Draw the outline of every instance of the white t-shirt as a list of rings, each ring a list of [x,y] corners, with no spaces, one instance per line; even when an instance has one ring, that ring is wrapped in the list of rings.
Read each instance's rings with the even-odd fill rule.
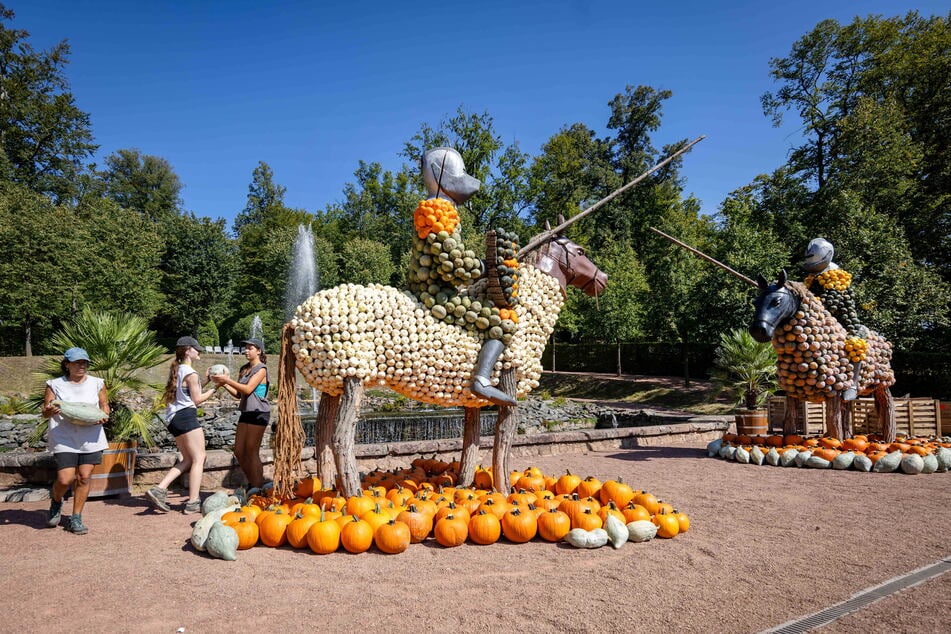
[[[177,412],[190,407],[197,408],[188,391],[185,379],[189,374],[197,374],[196,370],[189,365],[185,364],[178,365],[177,380],[177,386],[175,396],[175,400],[166,407],[166,421],[169,421]]]
[[[78,453],[91,453],[107,449],[108,442],[102,425],[75,425],[62,415],[56,415],[49,418],[48,445],[53,453],[65,452]],[[87,374],[83,381],[78,383],[72,382],[63,377],[48,380],[46,384],[52,391],[56,400],[78,403],[99,405],[99,393],[104,387],[104,380]]]

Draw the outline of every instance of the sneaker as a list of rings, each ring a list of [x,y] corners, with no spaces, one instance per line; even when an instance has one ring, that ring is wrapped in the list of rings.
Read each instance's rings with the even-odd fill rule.
[[[172,509],[167,503],[166,499],[167,495],[167,490],[157,487],[151,487],[145,494],[145,496],[151,504],[154,509],[164,512],[168,512]]]
[[[51,500],[50,509],[49,507],[47,526],[50,527],[57,527],[60,523],[61,519],[62,501]]]
[[[185,505],[183,510],[183,514],[192,514],[201,512],[201,500],[189,500]]]
[[[82,535],[88,533],[88,527],[83,523],[81,514],[73,514],[70,519],[67,530],[73,534]]]

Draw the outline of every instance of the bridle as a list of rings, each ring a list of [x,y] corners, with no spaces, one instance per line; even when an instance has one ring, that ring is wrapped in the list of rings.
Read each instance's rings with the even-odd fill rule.
[[[584,255],[575,253],[569,247],[571,242],[566,236],[556,236],[545,244],[542,255],[552,260],[557,264],[566,285],[574,286],[587,294],[587,289],[596,279],[596,275],[579,274],[571,259],[580,257]],[[557,244],[560,252],[564,254],[563,257],[552,254],[551,244]],[[590,294],[597,297],[597,293]]]

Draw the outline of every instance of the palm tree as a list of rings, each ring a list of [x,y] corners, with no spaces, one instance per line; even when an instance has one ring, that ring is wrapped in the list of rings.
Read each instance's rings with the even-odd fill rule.
[[[726,391],[736,398],[735,406],[742,405],[745,409],[752,410],[762,407],[768,399],[777,389],[777,356],[770,342],[762,343],[755,341],[746,329],[733,329],[720,335],[720,343],[715,352],[714,367],[711,378],[720,392]]]
[[[151,396],[150,404],[144,407],[135,403],[145,395],[160,390],[161,386],[151,385],[139,377],[140,371],[151,368],[161,363],[166,350],[156,342],[144,319],[128,313],[95,312],[86,307],[74,320],[52,336],[51,343],[56,349],[65,350],[73,346],[84,348],[91,358],[90,372],[104,380],[111,411],[109,419],[105,426],[107,437],[112,441],[137,439],[149,446],[153,445],[151,424],[161,406],[158,395]],[[49,379],[61,376],[60,357],[47,359],[36,374],[41,386]],[[31,397],[35,404],[42,404],[44,387],[40,387],[38,394]],[[32,435],[38,440],[47,430],[42,423]]]

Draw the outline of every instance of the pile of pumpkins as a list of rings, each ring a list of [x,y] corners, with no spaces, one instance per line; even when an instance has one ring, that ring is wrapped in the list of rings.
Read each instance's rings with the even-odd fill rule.
[[[756,436],[725,434],[722,438],[709,443],[707,447],[708,456],[732,460],[743,464],[804,467],[824,469],[851,469],[864,472],[899,472],[914,475],[951,471],[951,437],[910,437],[899,435],[895,442],[887,443],[875,435],[859,435],[841,440],[827,436],[804,437],[797,435]]]
[[[240,489],[233,496],[219,491],[203,501],[203,517],[195,523],[190,541],[196,549],[225,560],[236,560],[237,551],[260,545],[274,547],[288,546],[324,555],[342,550],[359,554],[374,548],[380,553],[395,554],[405,552],[410,545],[431,540],[446,548],[467,544],[490,545],[503,538],[512,543],[525,543],[537,538],[550,542],[564,542],[579,548],[595,548],[609,544],[618,549],[627,542],[647,542],[655,537],[672,538],[690,529],[690,518],[646,491],[633,489],[619,478],[602,482],[593,476],[583,478],[569,471],[559,477],[544,475],[536,466],[509,474],[513,483],[510,494],[493,491],[490,471],[480,466],[474,487],[454,487],[455,464],[435,459],[417,458],[408,469],[369,473],[362,479],[363,494],[345,499],[333,489],[323,489],[319,478],[311,476],[296,483],[293,499],[274,498],[272,489],[244,498]]]

